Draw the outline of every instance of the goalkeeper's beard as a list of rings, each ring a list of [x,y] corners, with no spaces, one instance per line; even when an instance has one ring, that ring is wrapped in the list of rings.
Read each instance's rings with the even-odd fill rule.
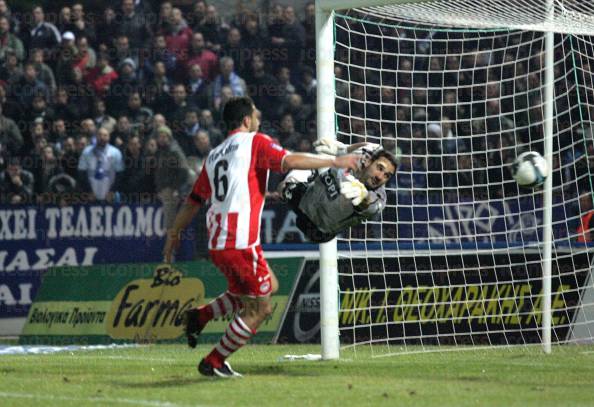
[[[379,186],[379,181],[377,178],[373,177],[365,170],[362,170],[357,173],[352,174],[362,183],[363,183],[367,190],[373,190],[377,189],[380,185]]]

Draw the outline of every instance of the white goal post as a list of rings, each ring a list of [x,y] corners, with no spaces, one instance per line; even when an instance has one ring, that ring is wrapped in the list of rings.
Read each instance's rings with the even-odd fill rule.
[[[317,72],[317,123],[318,137],[336,137],[340,131],[335,106],[338,100],[349,104],[353,98],[347,89],[348,96],[338,95],[337,82],[335,75],[337,45],[336,40],[336,13],[351,9],[368,18],[371,25],[375,24],[379,27],[409,27],[413,30],[417,27],[425,33],[444,28],[454,30],[516,30],[512,32],[543,32],[542,65],[537,74],[542,75],[541,104],[543,137],[537,141],[542,143],[542,152],[550,167],[555,169],[554,156],[554,141],[555,131],[559,132],[555,108],[555,34],[594,35],[594,4],[577,0],[316,0]],[[340,256],[336,239],[320,246],[320,297],[322,358],[327,360],[338,359],[340,346],[339,309],[340,294],[338,261]],[[553,253],[555,242],[553,211],[553,175],[547,178],[542,191],[542,230],[539,229],[537,242],[538,254],[542,267],[542,293],[531,297],[530,301],[541,301],[540,307],[542,315],[538,336],[545,352],[551,352],[551,344],[563,340],[552,340],[553,293],[552,284]],[[397,239],[383,234],[383,228],[379,240],[381,256],[399,256],[402,252]],[[387,333],[387,339],[375,340],[372,332],[375,328],[372,322],[367,324],[370,334],[367,343],[374,344],[390,343],[394,338]],[[372,321],[381,308],[370,299],[368,310],[356,310],[373,315]],[[389,253],[384,248],[384,242],[393,240],[397,249]],[[361,32],[346,32],[346,36],[355,35],[364,37],[368,34],[364,26]],[[388,139],[380,129],[379,134],[373,141],[382,143]],[[520,36],[510,35],[510,47],[521,41]],[[358,240],[347,237],[348,251],[352,253],[353,242]],[[441,345],[439,329],[431,338]],[[411,251],[413,257],[421,253],[413,243]],[[580,314],[589,334],[589,319]],[[515,252],[508,245],[505,249],[511,259]],[[396,223],[396,219],[388,219],[386,214],[381,222]],[[347,78],[339,84],[348,89],[350,85]],[[570,325],[577,320],[578,311],[574,312]],[[365,252],[362,257],[367,257],[367,243],[363,242]],[[384,50],[382,49],[361,51],[380,53]],[[429,248],[429,256],[439,253]],[[365,88],[368,84],[364,82],[355,85]],[[446,249],[443,253],[445,259],[451,252]],[[590,85],[586,83],[583,87],[590,93]],[[473,117],[471,112],[471,119],[481,121],[483,117]],[[385,84],[369,86],[381,89]],[[535,201],[538,191],[529,197]],[[414,340],[423,342],[422,334]],[[431,42],[432,38],[430,34],[424,41]],[[391,68],[397,76],[399,68]],[[454,331],[453,343],[458,344]],[[532,147],[532,137],[526,146]],[[347,21],[351,16],[340,15]],[[535,247],[527,249],[523,249],[526,254]],[[494,258],[497,249],[491,249]],[[579,291],[578,298],[586,295]],[[435,54],[445,59],[447,55]],[[586,60],[594,55],[584,55]],[[365,113],[362,120],[369,120]],[[382,109],[381,100],[377,108]],[[397,86],[387,84],[388,88]],[[391,328],[386,326],[385,333]],[[378,34],[369,34],[372,38]],[[512,276],[510,282],[516,282]],[[436,306],[443,304],[436,301]],[[490,334],[488,327],[486,335]],[[575,238],[575,234],[568,237]]]

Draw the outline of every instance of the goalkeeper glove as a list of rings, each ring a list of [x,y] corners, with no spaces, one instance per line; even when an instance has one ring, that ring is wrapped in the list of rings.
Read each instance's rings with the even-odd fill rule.
[[[347,153],[347,145],[336,140],[328,138],[324,138],[314,142],[313,145],[317,153],[337,156],[338,155],[343,155]]]
[[[351,175],[347,175],[345,181],[341,182],[340,189],[342,195],[346,198],[350,200],[354,206],[359,206],[368,195],[368,192],[364,185],[361,182]]]

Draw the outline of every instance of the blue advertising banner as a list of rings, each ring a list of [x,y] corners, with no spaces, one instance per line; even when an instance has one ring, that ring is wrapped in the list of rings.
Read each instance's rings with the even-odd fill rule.
[[[543,219],[542,200],[541,194],[486,201],[465,201],[456,196],[450,199],[444,194],[430,196],[424,191],[416,197],[407,191],[388,192],[388,205],[383,212],[381,218],[353,228],[342,235],[353,243],[359,242],[367,247],[377,246],[380,238],[384,247],[391,245],[423,247],[428,245],[437,246],[457,247],[465,249],[496,247],[511,247],[542,242]],[[272,203],[265,206],[262,216],[261,241],[268,250],[279,250],[299,247],[291,244],[308,242],[296,225],[296,215],[281,203]],[[575,235],[579,222],[579,209],[575,200],[567,204],[558,201],[553,203],[553,231],[555,243],[569,245],[576,242],[569,241],[568,236]]]
[[[392,230],[388,230],[388,235],[401,242],[406,242],[450,245],[463,244],[488,244],[510,246],[522,245],[528,242],[542,242],[543,225],[543,198],[541,193],[524,195],[503,199],[462,199],[456,194],[437,193],[430,195],[426,193],[416,194],[411,191],[398,191],[393,209],[387,208],[382,219],[394,219]],[[556,199],[553,204],[553,229],[554,239],[558,242],[576,231],[579,221],[579,209],[575,200],[569,203],[564,203]]]
[[[42,273],[52,266],[88,266],[96,264],[114,263],[161,262],[165,233],[161,207],[157,205],[96,205],[55,206],[0,206],[0,318],[25,317],[39,287]],[[177,258],[181,260],[190,260],[193,256],[193,230],[187,231],[189,239],[184,239]]]

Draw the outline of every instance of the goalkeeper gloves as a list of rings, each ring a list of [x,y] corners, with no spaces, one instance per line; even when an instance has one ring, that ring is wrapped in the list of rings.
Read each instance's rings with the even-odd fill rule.
[[[324,138],[314,142],[313,145],[317,153],[323,154],[334,155],[334,156],[347,154],[347,145],[336,140],[328,138]]]
[[[354,206],[359,206],[368,195],[368,191],[364,185],[352,175],[347,175],[345,181],[341,182],[340,189],[342,195],[346,198],[350,200]]]

